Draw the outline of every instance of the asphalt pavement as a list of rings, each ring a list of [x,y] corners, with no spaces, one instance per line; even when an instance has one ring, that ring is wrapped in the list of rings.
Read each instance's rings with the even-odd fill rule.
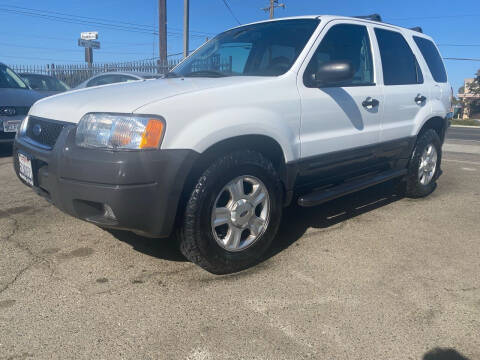
[[[279,236],[265,260],[257,266],[240,273],[226,276],[214,276],[186,261],[177,250],[173,240],[153,240],[122,232],[109,232],[63,214],[18,181],[13,173],[9,151],[4,148],[0,160],[0,359],[362,359],[480,360],[480,154],[476,131],[451,128],[445,145],[443,174],[434,193],[428,199],[405,199],[396,190],[395,183],[386,183],[316,208],[304,209],[293,206],[285,210]]]

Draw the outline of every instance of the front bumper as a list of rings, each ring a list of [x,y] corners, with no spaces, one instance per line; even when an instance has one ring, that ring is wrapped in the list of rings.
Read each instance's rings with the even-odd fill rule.
[[[15,170],[18,176],[18,151],[31,157],[34,177],[34,190],[63,211],[73,216],[103,227],[128,230],[151,237],[168,237],[173,229],[178,206],[186,179],[198,155],[191,150],[112,151],[80,148],[75,145],[75,125],[66,125],[62,131],[52,150],[47,150],[33,144],[24,137],[17,138],[14,143],[13,150]]]

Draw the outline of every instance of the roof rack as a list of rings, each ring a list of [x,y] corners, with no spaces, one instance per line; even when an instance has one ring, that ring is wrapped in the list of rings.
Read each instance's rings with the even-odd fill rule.
[[[410,28],[410,30],[416,31],[422,33],[423,33],[423,31],[421,27],[419,26],[414,27]]]
[[[373,21],[382,22],[382,19],[380,15],[378,14],[370,14],[372,15],[360,16],[355,16],[355,18],[357,18],[369,20]]]

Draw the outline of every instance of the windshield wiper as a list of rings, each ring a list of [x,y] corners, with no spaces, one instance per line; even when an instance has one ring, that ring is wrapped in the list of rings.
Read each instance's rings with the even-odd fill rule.
[[[174,72],[167,72],[169,73],[164,74],[164,78],[176,78],[180,76]]]
[[[226,74],[218,71],[210,70],[201,70],[199,71],[191,72],[184,75],[186,77],[224,77],[229,76]]]

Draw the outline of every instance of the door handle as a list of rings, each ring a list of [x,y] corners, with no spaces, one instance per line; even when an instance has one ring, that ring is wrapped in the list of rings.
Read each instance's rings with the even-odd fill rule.
[[[378,106],[379,105],[379,101],[376,99],[369,97],[361,103],[364,108],[371,109]]]
[[[416,94],[418,95],[414,99],[417,104],[420,104],[426,101],[427,98],[424,96],[420,94]]]

